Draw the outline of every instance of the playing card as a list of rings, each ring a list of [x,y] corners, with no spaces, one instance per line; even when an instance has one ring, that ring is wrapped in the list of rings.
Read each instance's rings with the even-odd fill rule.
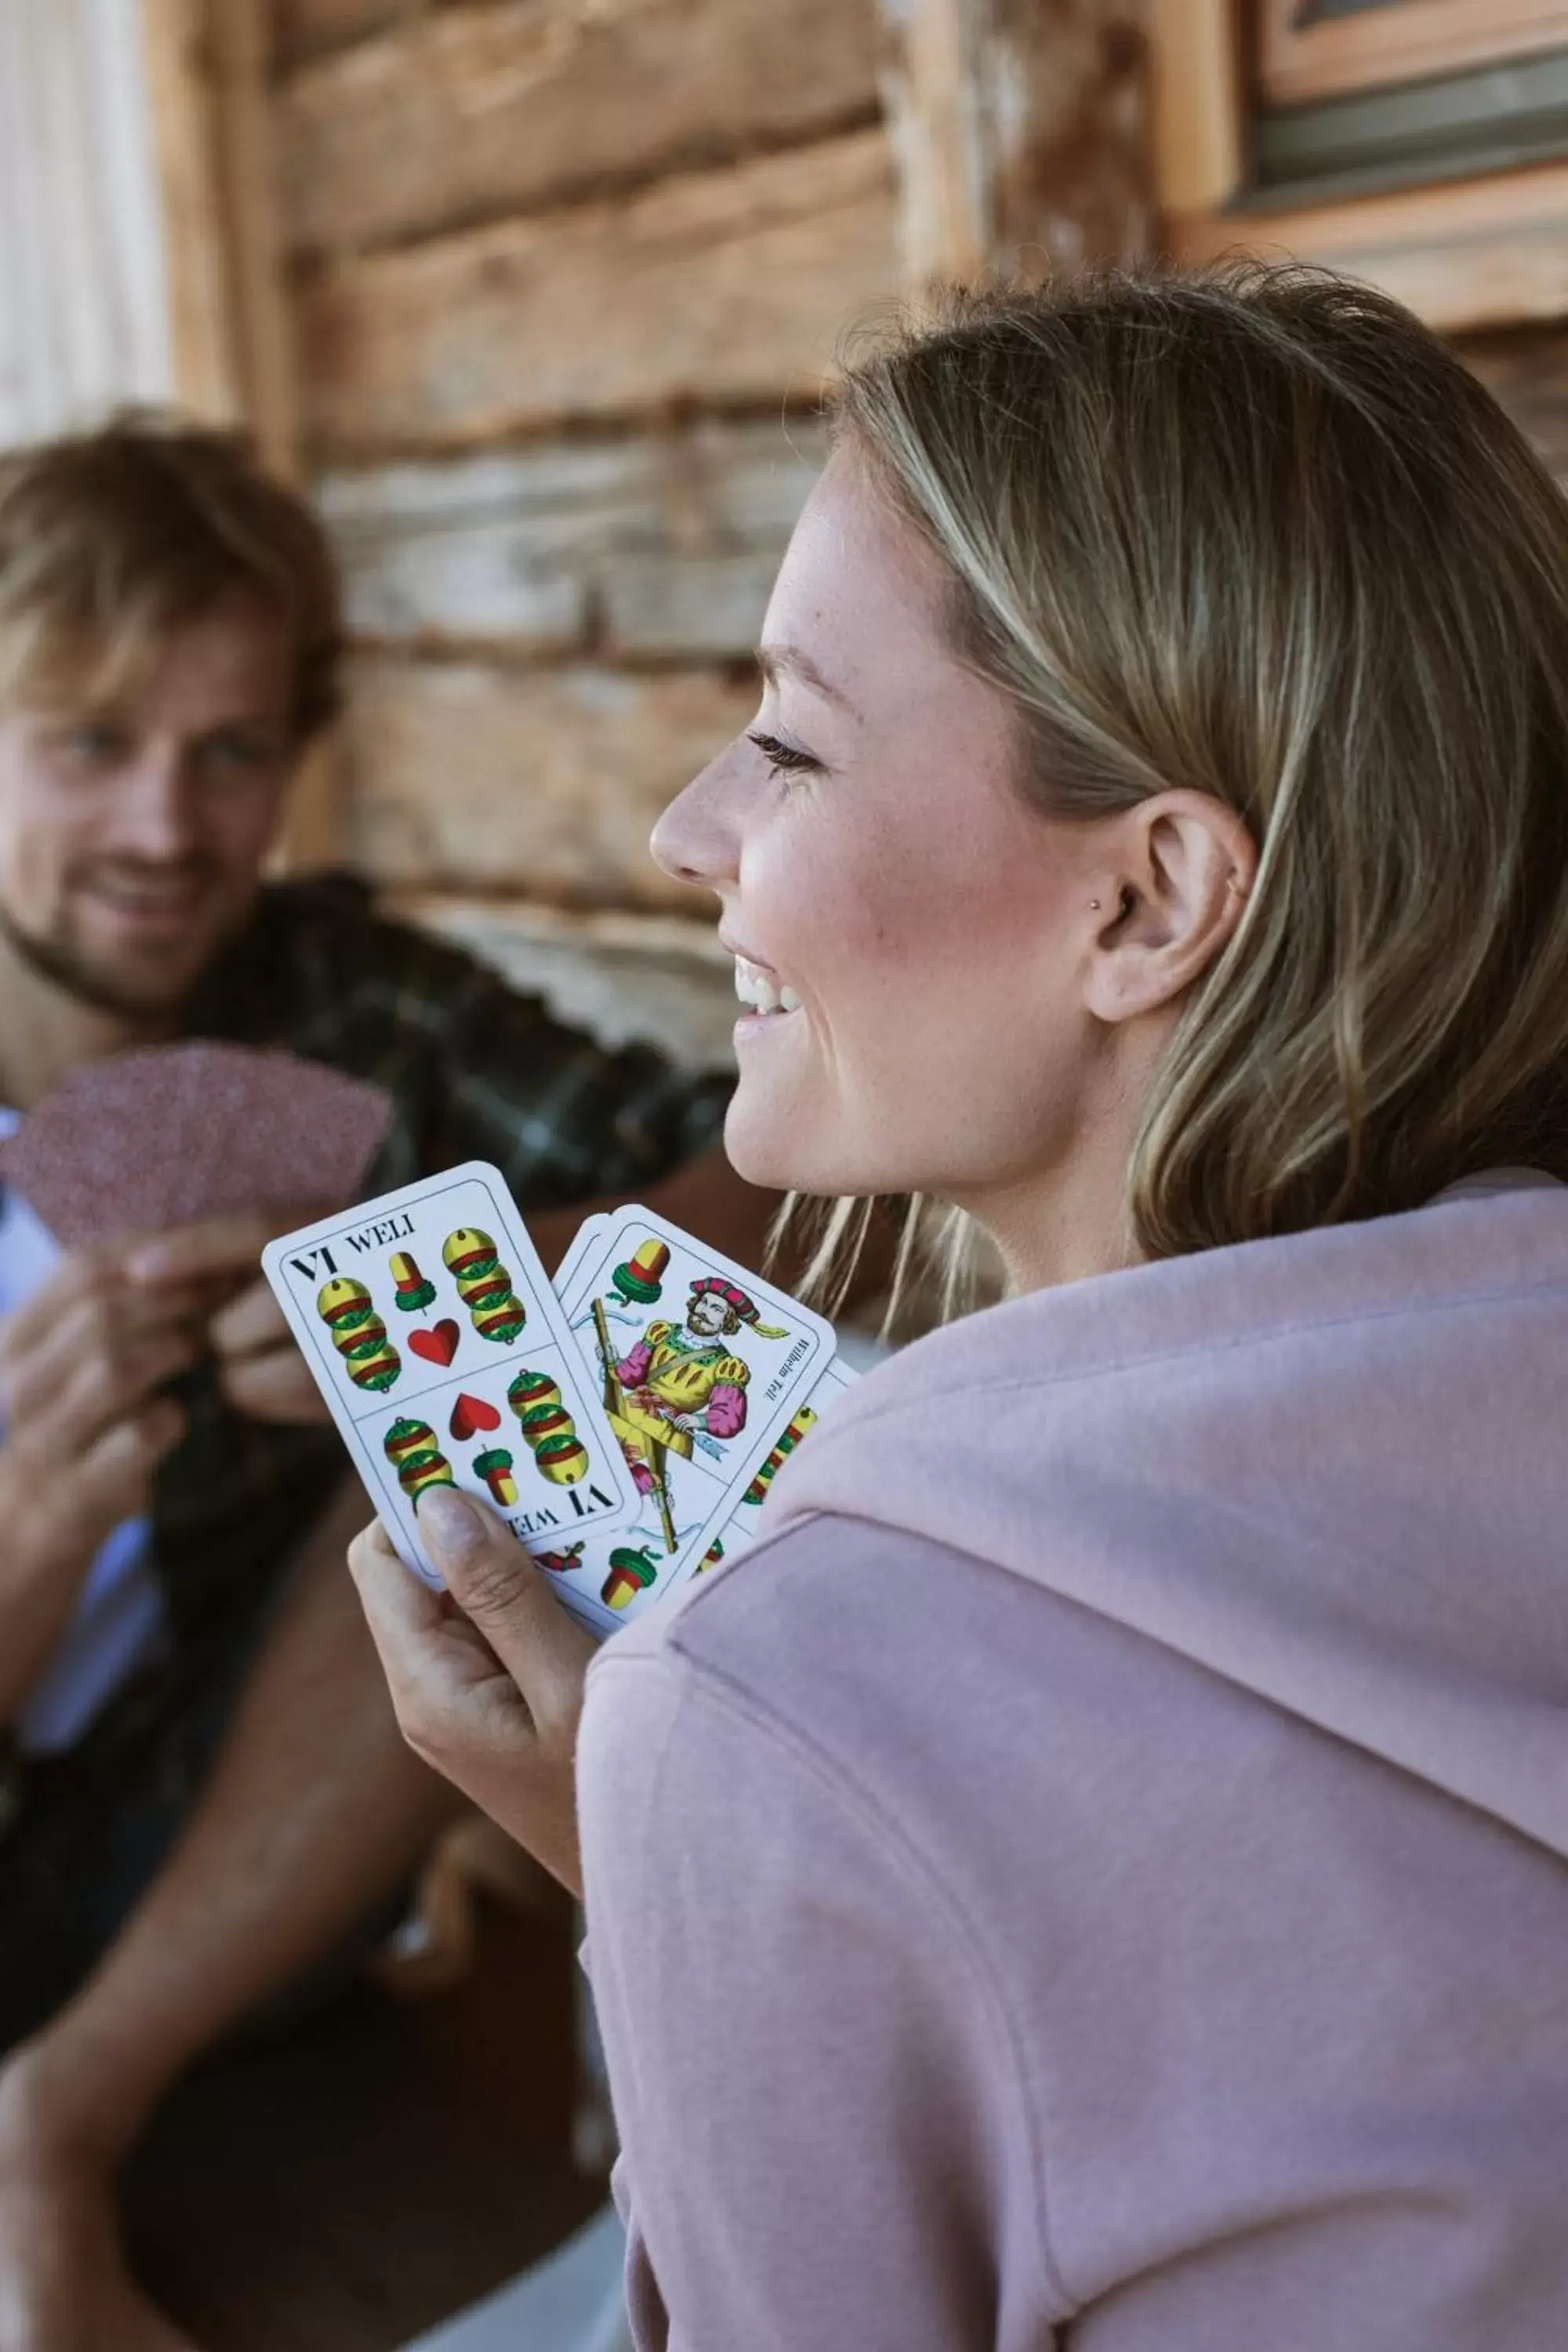
[[[415,1503],[432,1485],[452,1485],[486,1497],[531,1551],[553,1558],[583,1537],[616,1528],[635,1517],[638,1499],[629,1467],[606,1423],[594,1382],[499,1171],[477,1160],[394,1192],[270,1243],[263,1255],[263,1268],[401,1557],[430,1584],[441,1581],[418,1533]],[[605,1615],[570,1585],[561,1597],[598,1625]]]
[[[14,1185],[53,1234],[68,1247],[121,1233],[173,1229],[205,1218],[252,1207],[351,1201],[381,1145],[394,1111],[387,1091],[282,1051],[257,1051],[203,1040],[114,1055],[73,1072],[0,1145],[0,1179]]]
[[[796,1405],[787,1428],[746,1486],[732,1511],[690,1571],[698,1577],[742,1556],[759,1540],[761,1512],[777,1471],[816,1426],[825,1413],[861,1376],[837,1356]]]
[[[835,1336],[828,1322],[647,1209],[636,1205],[615,1213],[574,1259],[563,1296],[569,1320],[599,1388],[607,1419],[637,1483],[640,1507],[634,1523],[606,1538],[595,1531],[560,1569],[563,1582],[587,1595],[605,1622],[622,1622],[686,1580],[788,1429],[797,1407],[834,1358]]]
[[[600,1213],[586,1218],[579,1228],[556,1270],[552,1285],[558,1297],[563,1299],[574,1286],[577,1268],[598,1235],[611,1222],[611,1213]]]

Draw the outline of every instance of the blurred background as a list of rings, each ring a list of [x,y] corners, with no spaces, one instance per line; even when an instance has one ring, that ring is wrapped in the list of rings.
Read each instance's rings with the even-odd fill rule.
[[[419,917],[451,930],[607,1034],[643,1030],[695,1061],[728,1055],[729,980],[701,909],[650,866],[645,840],[658,809],[752,709],[749,656],[775,563],[820,454],[811,405],[847,320],[941,278],[994,267],[1034,276],[1089,257],[1281,247],[1379,281],[1453,335],[1554,457],[1562,445],[1568,299],[1568,6],[1546,0],[0,0],[0,444],[48,435],[132,399],[247,422],[273,464],[318,496],[346,569],[357,648],[348,722],[300,796],[289,853],[296,862],[352,859]]]
[[[692,1065],[727,1060],[733,992],[705,909],[653,869],[645,845],[658,809],[753,710],[751,656],[773,570],[822,453],[815,404],[846,323],[952,278],[1147,255],[1289,250],[1387,287],[1453,339],[1557,467],[1568,453],[1568,0],[0,0],[0,446],[24,444],[145,402],[247,426],[271,466],[319,500],[346,573],[354,648],[346,721],[301,785],[285,855],[293,866],[352,862],[400,909],[458,937],[606,1038],[647,1034]],[[545,1891],[510,1885],[494,1857],[428,1899],[437,1952],[408,1952],[395,2024],[388,1993],[358,1995],[280,2049],[243,2052],[193,2080],[139,2162],[132,2208],[146,2271],[210,2347],[378,2352],[546,2252],[599,2200],[604,2145],[576,2069],[569,1929]],[[499,1877],[476,1946],[471,1886]]]

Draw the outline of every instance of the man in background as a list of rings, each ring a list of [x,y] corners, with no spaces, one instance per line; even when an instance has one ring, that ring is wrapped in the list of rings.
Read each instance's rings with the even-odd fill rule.
[[[112,2200],[115,2167],[176,2074],[246,2015],[352,1946],[441,1829],[449,1799],[401,1744],[342,1559],[368,1507],[255,1266],[267,1222],[233,1217],[138,1250],[131,1241],[64,1255],[15,1196],[0,1222],[0,2352],[166,2352],[180,2340],[135,2292],[121,2261]],[[366,1193],[479,1156],[502,1168],[549,1265],[602,1197],[643,1197],[745,1261],[757,1259],[772,1201],[739,1184],[715,1149],[728,1084],[682,1076],[645,1047],[608,1054],[453,949],[381,918],[352,880],[262,881],[295,767],[337,709],[338,586],[315,520],[224,436],[129,422],[0,463],[0,1108],[21,1118],[77,1066],[128,1048],[191,1036],[285,1048],[387,1087],[396,1108]]]

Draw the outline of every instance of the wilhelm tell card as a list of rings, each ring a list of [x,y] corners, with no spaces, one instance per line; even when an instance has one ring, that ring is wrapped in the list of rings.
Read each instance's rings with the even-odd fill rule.
[[[626,1458],[607,1425],[598,1392],[499,1171],[472,1161],[275,1240],[263,1254],[263,1270],[314,1373],[368,1490],[405,1563],[433,1585],[441,1581],[419,1538],[414,1505],[426,1486],[447,1483],[485,1496],[535,1554],[553,1554],[630,1522],[640,1501]],[[563,1600],[602,1628],[604,1609],[582,1604],[573,1580],[563,1580]]]
[[[609,1534],[595,1528],[559,1566],[563,1579],[585,1596],[596,1622],[613,1623],[670,1591],[700,1566],[834,1357],[836,1336],[827,1321],[646,1208],[633,1205],[597,1226],[589,1244],[568,1255],[562,1298],[584,1359],[599,1388],[604,1412],[636,1482],[640,1506],[633,1524]]]
[[[859,1375],[837,1357],[798,1401],[786,1428],[740,1495],[731,1512],[692,1570],[692,1576],[700,1576],[743,1555],[759,1541],[761,1509],[777,1472],[837,1400],[857,1382]]]

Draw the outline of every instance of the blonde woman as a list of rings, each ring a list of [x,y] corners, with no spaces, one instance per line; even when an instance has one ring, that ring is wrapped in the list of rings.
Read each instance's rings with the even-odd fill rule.
[[[867,1381],[779,1479],[769,1544],[599,1654],[575,1749],[590,1953],[621,2133],[637,2343],[714,2352],[1541,2352],[1568,2331],[1568,513],[1520,436],[1452,356],[1395,305],[1321,277],[1237,270],[1169,282],[1112,277],[981,302],[854,364],[837,403],[834,454],[792,541],[766,620],[762,711],[660,823],[659,861],[718,898],[746,994],[727,1148],[745,1177],[823,1195],[930,1194],[991,1234],[1010,1273],[1008,1302],[928,1339]],[[354,1559],[407,1736],[575,1885],[571,1766],[587,1648],[495,1528],[437,1494],[426,1512],[466,1614],[438,1610],[372,1536]]]

